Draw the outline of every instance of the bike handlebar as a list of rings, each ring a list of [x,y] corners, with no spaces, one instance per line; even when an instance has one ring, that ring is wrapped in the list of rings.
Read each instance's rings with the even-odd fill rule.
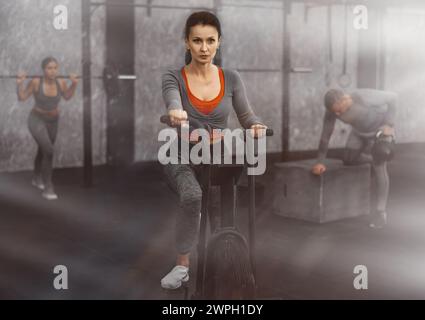
[[[170,117],[167,115],[162,115],[160,118],[160,122],[166,124],[171,127],[173,127],[171,123]],[[273,136],[274,134],[274,133],[273,129],[269,128],[267,128],[266,131],[266,136]],[[250,130],[248,129],[242,129],[245,134],[246,130]]]

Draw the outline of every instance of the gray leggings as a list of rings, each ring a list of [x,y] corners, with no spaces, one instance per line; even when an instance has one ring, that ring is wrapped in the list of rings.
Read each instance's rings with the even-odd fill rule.
[[[34,173],[37,177],[41,176],[44,184],[47,189],[52,188],[53,154],[54,147],[53,146],[57,136],[58,122],[57,120],[47,120],[43,118],[43,116],[38,114],[34,111],[32,111],[29,116],[28,121],[28,127],[30,132],[38,145],[38,149],[34,164]]]
[[[347,165],[355,165],[363,163],[368,163],[372,164],[376,181],[376,211],[386,211],[386,209],[389,191],[389,178],[387,170],[387,162],[379,163],[369,154],[373,143],[373,139],[362,137],[352,130],[348,138],[344,158],[344,163]]]
[[[176,249],[179,254],[186,254],[190,252],[197,238],[199,230],[200,216],[202,200],[202,192],[201,187],[198,181],[200,174],[196,167],[186,164],[168,164],[164,166],[164,172],[170,186],[179,197],[179,204],[181,208],[176,220]]]

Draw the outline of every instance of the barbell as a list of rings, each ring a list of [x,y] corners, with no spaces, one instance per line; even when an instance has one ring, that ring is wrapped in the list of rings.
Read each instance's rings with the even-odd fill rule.
[[[137,80],[137,76],[135,75],[119,74],[117,68],[110,66],[104,68],[102,76],[98,76],[84,77],[79,75],[75,78],[86,80],[95,79],[99,79],[103,80],[105,90],[110,97],[115,97],[119,95],[121,90],[120,84],[120,80]],[[0,75],[0,79],[16,79],[20,77],[17,75]],[[26,79],[27,78],[31,79],[44,77],[41,75],[26,75]],[[71,77],[68,75],[59,75],[55,78],[65,79],[69,79]]]
[[[122,80],[137,80],[137,76],[133,75],[121,75],[121,74],[117,76],[117,79]],[[102,76],[98,76],[84,77],[77,75],[77,77],[75,78],[82,79],[104,79],[104,77]],[[20,76],[14,75],[0,75],[0,79],[10,79],[14,78],[16,79]],[[24,77],[29,78],[40,78],[43,76],[39,75],[27,75]],[[59,75],[55,77],[58,78],[68,79],[71,77],[68,75]],[[107,78],[112,80],[112,77]]]

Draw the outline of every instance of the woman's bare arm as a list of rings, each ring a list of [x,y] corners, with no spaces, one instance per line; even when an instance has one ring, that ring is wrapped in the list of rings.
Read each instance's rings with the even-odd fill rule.
[[[17,80],[17,92],[18,100],[21,101],[25,101],[34,93],[34,89],[37,81],[39,81],[38,79],[34,79],[30,80],[25,88],[24,86],[24,82],[26,78],[26,74],[19,74]]]
[[[65,80],[61,79],[60,84],[62,91],[63,96],[65,100],[70,100],[73,96],[75,93],[75,92],[78,82],[76,75],[72,74],[70,75],[70,79],[72,82],[71,86],[69,88]]]

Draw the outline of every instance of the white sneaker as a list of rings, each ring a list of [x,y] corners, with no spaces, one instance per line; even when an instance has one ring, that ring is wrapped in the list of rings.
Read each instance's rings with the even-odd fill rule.
[[[35,176],[32,180],[32,185],[37,188],[44,191],[45,187],[41,179],[39,178],[35,178]]]
[[[58,199],[58,197],[56,193],[54,191],[50,190],[46,190],[42,193],[42,197],[43,197],[48,200],[54,200]]]
[[[162,288],[167,289],[175,289],[179,288],[182,284],[182,282],[186,282],[189,280],[188,267],[177,265],[163,278],[161,280],[161,284]]]

